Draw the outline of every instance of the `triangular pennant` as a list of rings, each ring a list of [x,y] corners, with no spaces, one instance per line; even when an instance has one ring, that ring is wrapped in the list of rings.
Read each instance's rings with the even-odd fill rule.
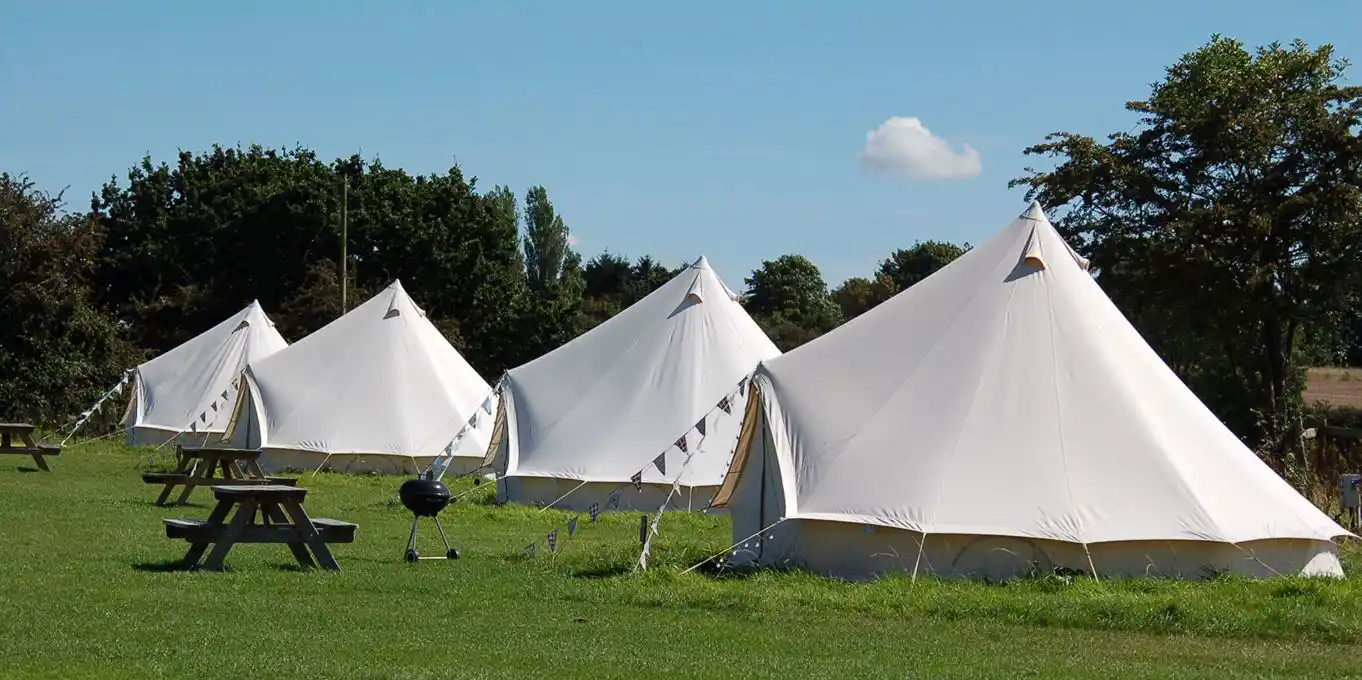
[[[228,390],[224,390],[220,395],[221,399],[225,401],[229,398],[229,392]]]
[[[684,453],[684,452],[688,452],[688,443],[686,438],[684,435],[675,442],[675,446]]]
[[[695,429],[700,435],[702,437],[706,436],[707,430],[707,417],[702,417],[701,420],[696,423]]]
[[[469,426],[475,429],[479,427],[480,417],[480,411],[475,411],[472,416],[468,422]]]
[[[596,523],[600,514],[600,507],[599,503],[592,503],[588,510],[590,519],[590,523]]]
[[[611,509],[618,509],[620,500],[620,490],[617,488],[612,490],[609,496],[608,503],[608,507]]]
[[[731,405],[729,397],[725,396],[719,403],[718,407],[722,410],[727,414],[731,415]]]
[[[121,395],[126,380],[121,382],[113,388],[112,393],[116,395]]]
[[[211,409],[215,412],[219,411],[218,410],[218,402],[215,401],[210,404]]]
[[[557,544],[558,530],[556,529],[547,535],[547,545],[550,553],[556,553]]]
[[[193,422],[190,427],[190,431],[194,433],[197,433],[198,422]]]
[[[201,412],[199,416],[199,420],[206,423],[206,412]]]
[[[570,537],[574,536],[577,529],[578,521],[577,516],[574,516],[568,520],[567,526],[568,536]]]
[[[93,414],[93,409],[88,410],[84,411],[79,415],[83,419],[89,418]]]
[[[493,410],[492,397],[488,396],[484,401],[482,405],[483,411],[490,415],[492,414]]]
[[[653,463],[661,474],[666,475],[665,457],[666,459],[665,452],[658,455],[653,461]]]
[[[748,377],[743,377],[738,386],[738,395],[743,397],[748,381]]]
[[[641,492],[642,486],[642,471],[637,472],[631,477],[631,481],[637,490]]]

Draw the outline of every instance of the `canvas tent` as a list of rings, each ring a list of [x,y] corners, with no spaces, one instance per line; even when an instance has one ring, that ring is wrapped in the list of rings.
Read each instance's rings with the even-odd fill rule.
[[[732,415],[719,406],[738,399],[737,389],[760,361],[780,353],[702,257],[663,286],[609,320],[554,351],[508,372],[503,380],[497,428],[489,458],[495,458],[500,501],[549,504],[566,509],[584,509],[594,502],[608,509],[610,490],[622,488],[618,507],[657,510],[677,483],[681,486],[669,502],[672,508],[704,510],[727,467],[741,417],[740,404],[731,407]],[[632,476],[642,470],[641,490],[629,484]],[[660,457],[661,469],[649,462]]]
[[[480,465],[494,408],[489,386],[446,340],[396,280],[376,296],[293,345],[247,368],[243,390],[224,439],[239,447],[263,449],[262,466],[274,470],[310,470],[324,466],[342,472],[419,473],[461,431],[450,474]]]
[[[131,396],[123,421],[129,445],[163,445],[183,434],[186,443],[201,445],[209,434],[223,433],[228,413],[236,398],[237,380],[249,362],[261,359],[285,348],[287,344],[257,302],[253,301],[249,306],[205,332],[134,369]]]
[[[1047,220],[1036,204],[1002,232],[930,277],[846,325],[757,369],[738,452],[715,502],[731,510],[737,563],[796,566],[853,579],[890,572],[1002,578],[1029,571],[1065,568],[1101,575],[1158,575],[1193,578],[1223,571],[1251,574],[1341,575],[1334,539],[1348,534],[1257,459],[1183,384],[1120,313]]]

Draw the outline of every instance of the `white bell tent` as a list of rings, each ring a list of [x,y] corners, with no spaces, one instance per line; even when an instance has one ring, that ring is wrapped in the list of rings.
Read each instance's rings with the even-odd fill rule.
[[[1176,376],[1115,307],[1035,203],[1026,213],[996,236],[893,299],[795,351],[764,363],[754,375],[737,455],[715,500],[733,516],[734,563],[793,566],[847,578],[870,578],[886,572],[1001,578],[1062,567],[1100,576],[1202,577],[1214,573],[1340,575],[1336,538],[1350,535],[1287,484],[1240,442]]]
[[[245,309],[194,338],[134,369],[131,396],[123,421],[129,445],[163,445],[183,434],[184,444],[202,445],[210,433],[219,434],[224,432],[230,410],[237,397],[238,378],[249,362],[259,360],[285,348],[287,344],[257,302],[253,301]]]
[[[481,465],[495,402],[489,400],[491,388],[448,342],[410,298],[397,280],[376,296],[298,342],[264,360],[251,363],[245,373],[245,385],[224,439],[236,447],[262,449],[261,465],[272,470],[312,470],[324,467],[344,472],[420,473],[461,432],[449,471],[456,474]]]
[[[703,256],[664,285],[609,320],[559,348],[506,374],[501,385],[497,426],[489,454],[498,474],[498,496],[501,501],[551,504],[555,507],[582,510],[597,502],[602,509],[629,508],[656,510],[666,501],[673,509],[705,510],[727,468],[740,423],[739,390],[759,361],[780,353],[711,268]],[[619,490],[617,505],[609,502],[612,490]],[[629,482],[640,471],[639,489]]]

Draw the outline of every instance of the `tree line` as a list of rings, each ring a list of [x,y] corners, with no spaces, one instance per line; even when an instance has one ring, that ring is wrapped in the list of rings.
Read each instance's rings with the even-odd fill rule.
[[[148,157],[95,192],[87,209],[69,210],[62,195],[44,192],[21,174],[0,174],[0,415],[57,423],[84,406],[122,370],[177,345],[259,298],[286,338],[295,341],[340,315],[342,220],[348,233],[345,273],[351,307],[399,277],[450,341],[489,381],[600,324],[670,279],[685,265],[606,252],[585,261],[571,246],[569,226],[544,187],[483,189],[458,166],[437,174],[415,175],[355,156],[325,162],[308,148],[216,147],[160,163]],[[1164,359],[1239,436],[1278,460],[1288,459],[1298,427],[1304,366],[1362,363],[1362,91],[1346,83],[1347,64],[1326,47],[1272,44],[1254,49],[1218,36],[1171,66],[1145,99],[1125,106],[1141,118],[1136,128],[1104,139],[1058,131],[1025,152],[1048,163],[1011,181],[1051,210],[1056,226],[1091,263],[1098,282]],[[810,258],[790,253],[765,261],[743,281],[743,304],[782,349],[792,349],[887,300],[966,252],[970,245],[927,240],[893,251],[868,276],[851,278],[831,290]]]

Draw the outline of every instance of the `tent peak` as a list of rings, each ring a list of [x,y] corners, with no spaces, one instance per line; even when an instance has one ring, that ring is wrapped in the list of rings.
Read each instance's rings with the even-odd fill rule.
[[[702,254],[692,265],[692,268],[699,269],[712,269],[708,261],[706,256]]]
[[[1032,200],[1026,211],[1020,217],[1024,219],[1036,221],[1048,221],[1042,207],[1038,201]]]

